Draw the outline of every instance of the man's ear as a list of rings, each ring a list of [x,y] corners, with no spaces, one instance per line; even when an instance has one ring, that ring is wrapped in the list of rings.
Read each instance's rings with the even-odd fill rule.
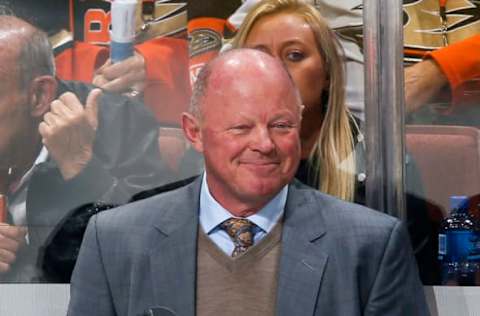
[[[41,117],[50,110],[50,103],[56,98],[57,82],[53,76],[45,75],[34,78],[31,83],[29,89],[29,102],[31,110],[31,115],[35,117]]]
[[[186,137],[190,142],[197,152],[203,153],[203,143],[201,131],[200,124],[199,120],[190,113],[184,112],[182,115],[182,128]]]

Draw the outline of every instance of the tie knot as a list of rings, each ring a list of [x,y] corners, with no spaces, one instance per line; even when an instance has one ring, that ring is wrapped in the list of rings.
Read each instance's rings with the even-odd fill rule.
[[[233,242],[235,247],[231,257],[234,257],[247,251],[249,247],[253,246],[254,229],[256,225],[247,219],[234,218],[230,218],[222,223],[220,227],[227,232]]]

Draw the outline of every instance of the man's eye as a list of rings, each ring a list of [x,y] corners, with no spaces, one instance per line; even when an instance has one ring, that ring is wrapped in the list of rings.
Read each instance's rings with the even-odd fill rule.
[[[230,132],[231,131],[234,133],[244,133],[248,131],[250,127],[247,125],[236,125],[238,126],[234,126],[230,128]]]
[[[271,126],[276,129],[283,130],[288,129],[292,127],[292,124],[286,123],[276,123]]]
[[[286,54],[286,59],[291,62],[297,62],[303,60],[305,56],[303,52],[299,51],[291,51]]]

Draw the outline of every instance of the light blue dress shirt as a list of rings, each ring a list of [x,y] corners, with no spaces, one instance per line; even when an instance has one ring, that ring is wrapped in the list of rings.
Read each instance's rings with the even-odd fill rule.
[[[230,256],[234,249],[234,244],[231,239],[225,231],[219,227],[219,224],[234,216],[217,202],[210,193],[207,182],[205,173],[204,173],[201,187],[200,198],[199,220],[202,229],[217,246],[225,253]],[[246,218],[257,225],[254,237],[254,244],[258,243],[262,238],[270,232],[283,215],[287,197],[288,185],[285,185],[282,189],[269,203],[258,212]]]

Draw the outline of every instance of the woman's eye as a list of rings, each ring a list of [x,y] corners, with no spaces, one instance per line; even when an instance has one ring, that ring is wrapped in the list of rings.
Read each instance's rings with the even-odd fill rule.
[[[286,54],[286,59],[291,62],[297,62],[302,60],[303,58],[304,60],[304,54],[302,52],[298,51],[291,51]]]

